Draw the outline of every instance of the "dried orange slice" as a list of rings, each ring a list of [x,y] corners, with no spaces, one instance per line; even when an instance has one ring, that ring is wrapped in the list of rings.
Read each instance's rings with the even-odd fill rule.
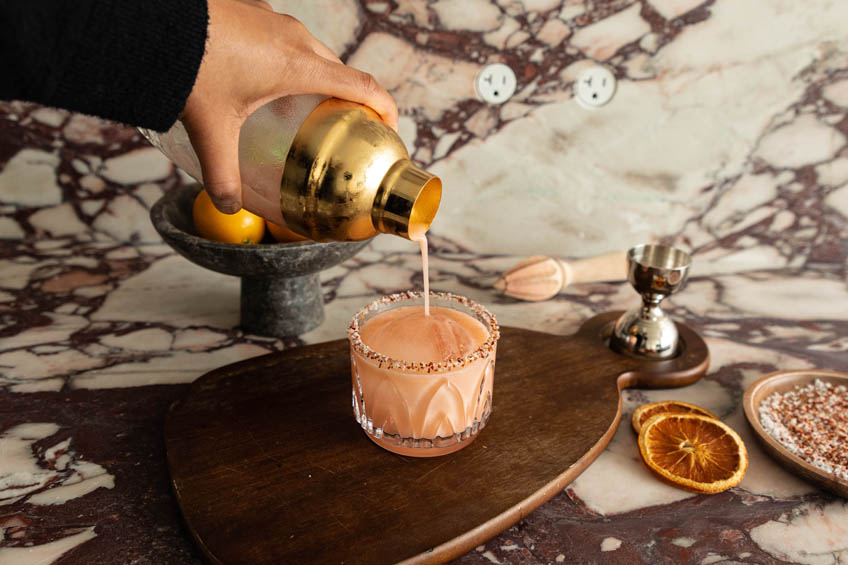
[[[701,414],[715,419],[719,419],[708,411],[696,405],[680,401],[670,400],[651,403],[643,405],[637,408],[633,414],[631,422],[634,430],[638,434],[643,424],[652,416],[663,413],[690,413]]]
[[[737,433],[723,422],[710,417],[692,413],[688,414],[663,413],[652,416],[642,426],[638,441],[640,452],[644,461],[653,472],[674,485],[692,492],[710,494],[721,492],[739,484],[747,470],[748,460],[746,447]]]

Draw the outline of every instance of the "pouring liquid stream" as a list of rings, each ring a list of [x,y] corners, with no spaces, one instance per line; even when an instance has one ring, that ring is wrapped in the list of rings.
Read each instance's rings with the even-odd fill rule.
[[[423,287],[425,307],[425,316],[430,316],[429,280],[428,257],[428,242],[426,236],[426,230],[421,230],[411,235],[411,239],[419,244],[422,260]]]

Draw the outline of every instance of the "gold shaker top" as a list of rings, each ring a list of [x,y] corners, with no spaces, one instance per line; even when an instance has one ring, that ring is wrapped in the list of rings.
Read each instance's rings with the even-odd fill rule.
[[[316,241],[363,240],[382,232],[407,238],[429,228],[437,212],[441,196],[441,183],[438,178],[413,164],[399,136],[381,121],[374,111],[362,105],[337,99],[329,99],[318,106],[305,120],[294,139],[284,167],[280,193],[281,210],[287,226],[294,231]]]
[[[385,176],[372,208],[372,218],[377,231],[396,235],[409,239],[413,236],[422,234],[427,231],[434,219],[440,203],[442,187],[440,179],[413,164],[408,158],[394,163]]]

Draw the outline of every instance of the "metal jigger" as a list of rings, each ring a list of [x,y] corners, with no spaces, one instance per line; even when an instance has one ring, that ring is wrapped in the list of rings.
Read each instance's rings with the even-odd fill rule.
[[[675,356],[678,349],[678,330],[674,322],[662,310],[659,305],[663,299],[681,289],[686,280],[691,260],[689,253],[668,246],[647,244],[637,246],[629,250],[627,255],[628,267],[628,279],[632,286],[641,294],[643,302],[641,306],[628,311],[617,320],[609,343],[614,350],[646,357],[662,359]]]

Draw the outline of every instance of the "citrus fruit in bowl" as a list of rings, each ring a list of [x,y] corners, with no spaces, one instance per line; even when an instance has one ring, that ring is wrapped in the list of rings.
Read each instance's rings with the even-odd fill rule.
[[[236,244],[259,244],[263,237],[265,232],[265,219],[244,209],[234,214],[225,214],[219,211],[214,205],[206,190],[201,190],[194,201],[192,209],[192,216],[195,232],[201,237],[218,242]]]
[[[309,241],[308,238],[301,236],[288,228],[277,224],[270,221],[266,221],[266,228],[277,242],[282,243]]]

